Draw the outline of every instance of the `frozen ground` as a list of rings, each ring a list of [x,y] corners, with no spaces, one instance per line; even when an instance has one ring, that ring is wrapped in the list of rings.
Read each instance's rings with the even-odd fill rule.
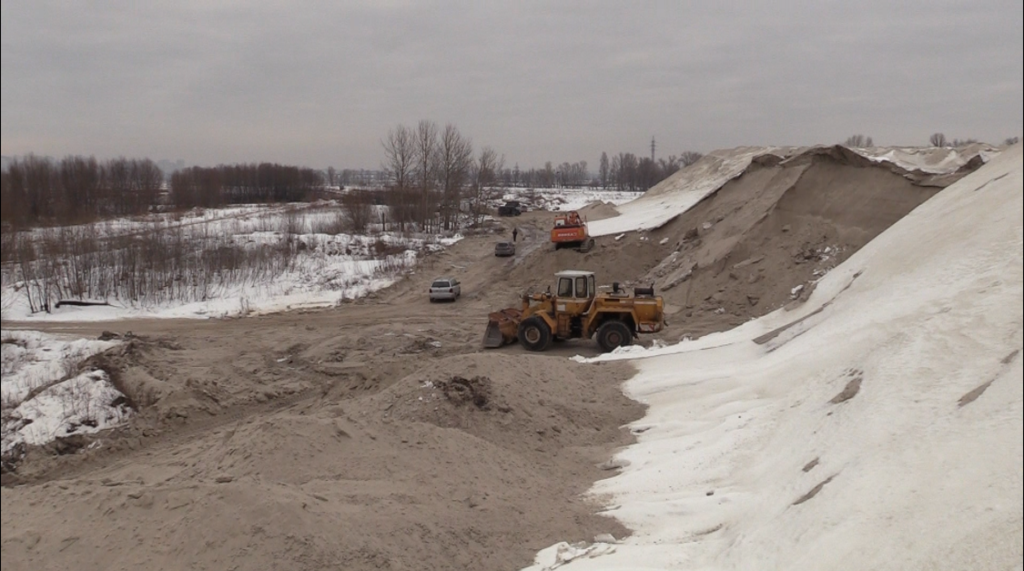
[[[928,201],[824,277],[806,303],[790,311],[780,310],[733,330],[676,345],[603,356],[601,360],[633,359],[640,372],[626,385],[627,393],[650,406],[645,417],[631,426],[639,441],[616,456],[621,475],[598,483],[591,492],[607,501],[608,511],[637,533],[622,543],[558,544],[540,553],[533,571],[565,567],[572,570],[921,569],[1021,569],[1024,454],[1022,380],[1022,251],[1024,247],[1021,146],[1017,145]]]

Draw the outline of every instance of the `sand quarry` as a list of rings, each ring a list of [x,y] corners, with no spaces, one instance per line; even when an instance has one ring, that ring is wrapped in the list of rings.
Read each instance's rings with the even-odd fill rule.
[[[227,569],[250,570],[514,570],[530,566],[537,552],[557,542],[591,542],[598,538],[627,538],[633,530],[602,512],[602,498],[585,492],[624,469],[614,454],[637,441],[639,432],[628,427],[645,416],[646,406],[625,396],[621,384],[637,370],[630,361],[583,363],[569,357],[599,355],[592,341],[568,341],[541,355],[513,346],[485,352],[480,343],[488,312],[514,304],[523,290],[546,288],[556,270],[595,270],[601,283],[654,284],[668,308],[666,331],[640,341],[667,345],[729,330],[781,308],[796,308],[810,297],[818,280],[916,208],[983,165],[978,159],[939,171],[870,160],[843,147],[741,151],[751,157],[739,171],[659,227],[636,232],[607,231],[589,254],[552,249],[546,239],[552,213],[535,212],[500,220],[431,257],[395,286],[341,307],[226,320],[138,320],[115,323],[64,323],[34,328],[92,338],[111,330],[124,342],[87,363],[110,372],[136,412],[127,426],[90,436],[76,436],[29,450],[17,467],[2,474],[2,568],[6,570]],[[463,298],[456,303],[428,304],[426,287],[436,275],[455,275],[463,281]],[[494,258],[493,242],[508,235],[514,223],[520,232],[515,258]],[[683,171],[647,193],[649,201],[674,194],[694,174]],[[620,216],[614,207],[595,203],[583,211],[594,224]]]

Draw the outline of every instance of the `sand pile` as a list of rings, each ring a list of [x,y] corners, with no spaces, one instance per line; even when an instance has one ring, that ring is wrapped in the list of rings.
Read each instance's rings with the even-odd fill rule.
[[[781,160],[768,156],[754,162],[748,170],[665,227],[651,234],[651,241],[668,239],[673,251],[641,280],[654,281],[668,302],[682,315],[676,319],[682,335],[697,335],[738,325],[807,295],[817,279],[955,179],[951,174],[938,178],[928,173],[911,173],[892,164],[872,162],[843,147],[815,149]],[[955,177],[964,177],[971,168],[965,166]]]
[[[841,146],[762,154],[753,158],[744,172],[665,225],[652,231],[631,232],[597,238],[597,248],[586,254],[542,248],[508,272],[508,283],[522,288],[547,286],[555,272],[565,269],[594,270],[600,283],[653,284],[666,301],[671,327],[661,336],[672,340],[724,330],[807,296],[816,280],[939,190],[980,166],[981,159],[967,161],[954,172],[941,174],[904,168],[896,164],[871,160]]]
[[[609,448],[629,442],[620,426],[642,415],[641,407],[622,397],[617,381],[630,373],[621,367],[582,365],[560,358],[469,355],[443,359],[375,394],[353,399],[338,387],[317,398],[245,418],[167,445],[152,447],[126,461],[98,468],[73,480],[2,489],[4,569],[306,569],[392,570],[518,569],[554,537],[588,540],[603,532],[622,537],[627,532],[614,521],[593,515],[597,508],[579,498],[594,480],[611,473],[600,468]]]

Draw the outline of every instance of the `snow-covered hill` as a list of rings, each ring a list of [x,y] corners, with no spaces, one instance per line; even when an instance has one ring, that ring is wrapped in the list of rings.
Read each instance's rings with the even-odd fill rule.
[[[557,545],[539,554],[535,570],[552,569],[569,560],[568,570],[701,570],[1022,570],[1022,479],[1024,467],[1022,253],[1024,249],[1022,148],[1018,144],[929,200],[827,275],[802,307],[775,312],[731,331],[661,349],[608,355],[605,359],[635,358],[639,373],[625,385],[629,395],[651,406],[646,416],[632,427],[639,441],[616,456],[623,472],[596,485],[593,492],[610,504],[607,512],[637,532],[621,544]]]

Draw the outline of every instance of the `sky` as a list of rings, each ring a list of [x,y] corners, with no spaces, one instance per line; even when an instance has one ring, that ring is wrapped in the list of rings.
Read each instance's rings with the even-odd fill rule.
[[[602,152],[649,155],[652,136],[658,157],[750,145],[803,145],[839,143],[855,133],[870,136],[878,145],[925,145],[933,132],[997,144],[1022,133],[1024,14],[1019,0],[796,1],[694,2],[689,0],[460,2],[396,0],[290,1],[247,0],[99,1],[4,0],[0,5],[2,155],[141,157],[203,165],[238,162],[268,161],[322,168],[379,168],[384,159],[381,141],[398,125],[412,126],[422,120],[455,125],[478,151],[487,145],[505,157],[506,166],[535,167],[584,160],[594,169]]]

